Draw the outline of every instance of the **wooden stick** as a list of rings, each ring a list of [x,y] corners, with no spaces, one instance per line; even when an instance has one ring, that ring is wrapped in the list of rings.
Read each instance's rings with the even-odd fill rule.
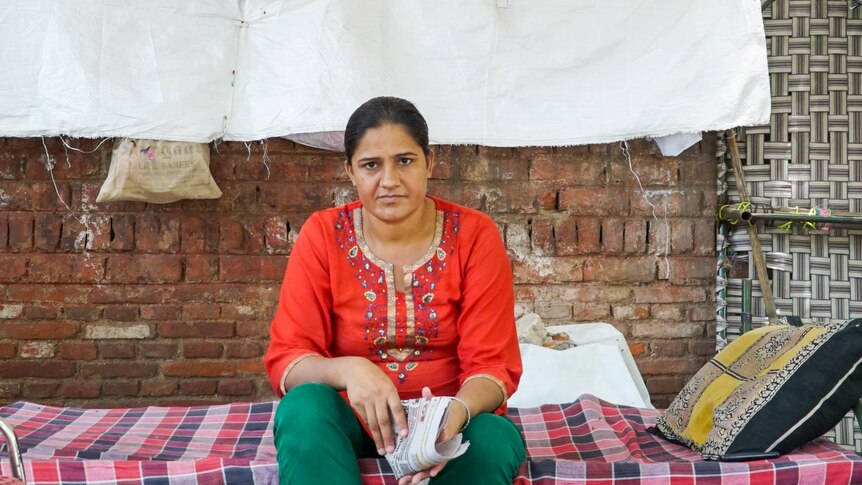
[[[767,271],[765,259],[759,240],[756,226],[748,224],[747,228],[752,250],[752,257],[764,302],[768,319],[770,324],[778,324],[778,317],[770,282]],[[727,130],[727,145],[731,156],[732,166],[735,176],[738,190],[742,202],[750,202],[750,196],[748,192],[737,144],[735,131]]]

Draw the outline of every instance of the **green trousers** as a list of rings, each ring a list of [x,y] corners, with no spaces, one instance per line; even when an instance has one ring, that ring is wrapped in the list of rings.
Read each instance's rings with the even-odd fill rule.
[[[365,431],[350,407],[333,388],[320,384],[303,384],[289,391],[279,404],[274,421],[274,440],[277,451],[280,483],[302,485],[361,484],[357,458],[381,458],[377,453],[372,439]],[[516,427],[505,417],[485,413],[474,417],[463,433],[470,446],[465,454],[449,462],[437,476],[431,480],[431,484],[511,484],[525,456],[524,443]]]

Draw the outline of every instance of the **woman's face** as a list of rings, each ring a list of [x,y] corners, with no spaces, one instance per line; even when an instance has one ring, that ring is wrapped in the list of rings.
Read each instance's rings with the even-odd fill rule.
[[[423,206],[427,189],[427,182],[433,170],[434,154],[432,150],[426,158],[422,149],[400,124],[386,124],[379,127],[367,130],[359,142],[351,160],[346,165],[346,171],[358,193],[359,198],[366,211],[375,218],[388,223],[396,223],[404,221]]]

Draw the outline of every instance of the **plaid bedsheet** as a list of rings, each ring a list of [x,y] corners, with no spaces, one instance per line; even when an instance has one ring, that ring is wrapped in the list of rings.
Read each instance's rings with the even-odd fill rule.
[[[48,407],[22,401],[0,408],[0,414],[16,430],[24,456],[28,482],[42,484],[140,484],[155,485],[277,483],[277,471],[271,428],[275,402],[190,407],[115,409],[84,409]],[[862,484],[862,458],[822,438],[778,459],[736,463],[706,462],[686,448],[650,435],[645,429],[653,424],[659,411],[617,406],[585,394],[575,403],[509,410],[509,415],[522,432],[527,444],[528,461],[521,468],[515,484],[614,484],[637,485],[678,484],[696,485],[717,484]],[[359,461],[365,485],[396,484],[385,460],[365,459]],[[11,475],[9,461],[3,458],[0,475]]]

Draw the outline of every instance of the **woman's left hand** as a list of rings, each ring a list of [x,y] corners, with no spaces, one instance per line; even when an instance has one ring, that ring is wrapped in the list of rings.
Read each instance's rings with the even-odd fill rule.
[[[466,423],[467,416],[465,407],[459,404],[454,405],[450,404],[446,423],[445,423],[436,443],[441,443],[451,439],[459,433],[462,428]],[[399,480],[399,485],[418,484],[427,478],[434,477],[444,468],[446,462],[434,466],[427,470],[421,471],[413,475],[406,475]],[[428,387],[424,387],[422,393],[423,399],[430,399],[433,395]]]

